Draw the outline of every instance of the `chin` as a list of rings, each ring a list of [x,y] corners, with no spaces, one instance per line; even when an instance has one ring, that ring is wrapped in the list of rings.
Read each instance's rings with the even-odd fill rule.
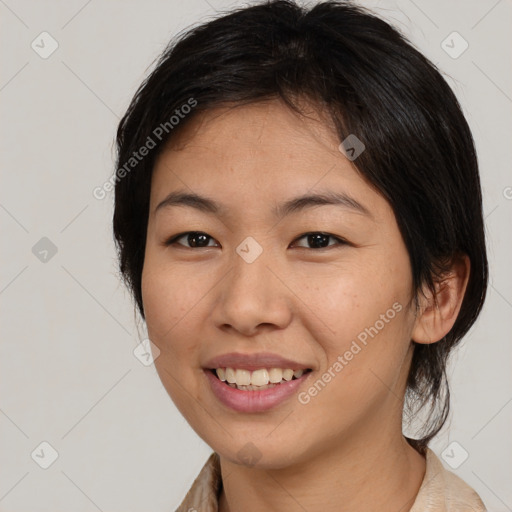
[[[304,453],[296,453],[295,449],[297,442],[284,443],[280,442],[271,442],[263,436],[260,440],[249,437],[240,440],[230,438],[224,443],[214,444],[208,443],[221,457],[234,464],[245,467],[259,469],[280,469],[285,468],[300,461],[302,455],[306,458]]]

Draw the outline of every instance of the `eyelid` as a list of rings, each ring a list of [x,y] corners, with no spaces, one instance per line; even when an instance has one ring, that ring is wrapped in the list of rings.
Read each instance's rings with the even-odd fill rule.
[[[323,235],[333,239],[338,243],[330,245],[325,247],[317,248],[311,248],[307,247],[299,246],[299,249],[307,249],[318,252],[338,246],[351,245],[348,241],[340,237],[330,233],[321,231],[309,231],[297,237],[291,244],[298,242],[297,241],[310,235]]]
[[[189,230],[191,231],[186,231],[172,236],[164,241],[164,246],[169,246],[175,244],[180,246],[186,249],[196,249],[196,248],[177,243],[177,240],[185,236],[193,233],[200,235],[204,235],[210,239],[215,241],[215,238],[205,232],[201,231]],[[200,247],[200,249],[210,248],[214,246],[207,246],[205,247]]]
[[[291,244],[293,245],[298,241],[310,235],[323,235],[333,239],[338,243],[329,245],[325,247],[318,248],[314,248],[299,246],[298,249],[306,249],[318,252],[327,249],[338,246],[349,245],[353,245],[345,239],[336,235],[327,232],[319,231],[309,231],[300,235],[293,240]],[[169,246],[175,244],[187,249],[206,249],[214,246],[208,246],[196,248],[177,243],[177,240],[192,233],[200,235],[204,235],[208,238],[217,242],[214,237],[203,231],[185,231],[168,238],[164,243],[165,246]]]

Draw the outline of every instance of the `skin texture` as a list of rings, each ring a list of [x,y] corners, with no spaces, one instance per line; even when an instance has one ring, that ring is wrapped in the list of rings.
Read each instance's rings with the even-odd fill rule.
[[[299,117],[277,100],[230,108],[218,108],[191,120],[159,157],[154,168],[142,284],[143,301],[149,337],[162,351],[154,363],[164,386],[183,416],[202,439],[220,454],[224,487],[220,500],[220,512],[305,509],[309,512],[352,511],[408,511],[424,477],[425,461],[402,437],[402,406],[412,353],[411,339],[424,344],[440,340],[456,320],[469,272],[467,258],[459,259],[440,287],[437,308],[426,290],[418,313],[413,300],[410,261],[390,205],[358,173],[353,165],[338,149],[339,141],[325,118],[311,107],[311,118]],[[295,395],[274,409],[261,413],[237,413],[216,400],[202,369],[208,359],[229,352],[253,353],[270,351],[307,365],[314,370],[300,391],[304,391],[343,355],[361,332],[375,324],[397,302],[402,308],[307,405],[300,403]],[[277,220],[271,209],[294,196],[323,191],[343,192],[365,206],[369,215],[342,206],[318,205]],[[171,192],[179,190],[208,196],[226,207],[223,215],[202,212],[189,206],[172,206],[155,211],[156,205]],[[264,251],[249,265],[235,250],[247,236],[252,236]],[[189,247],[186,235],[170,246],[165,241],[187,230],[207,233],[207,247]],[[237,454],[249,441],[256,446],[260,458],[254,466],[243,465]],[[348,241],[341,244],[331,237],[326,248],[316,248],[303,234],[323,232]]]

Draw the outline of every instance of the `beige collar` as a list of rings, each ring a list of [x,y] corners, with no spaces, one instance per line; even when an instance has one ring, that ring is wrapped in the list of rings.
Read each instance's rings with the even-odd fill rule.
[[[453,473],[445,469],[440,460],[433,451],[427,448],[426,455],[426,472],[416,499],[409,512],[486,512],[486,508],[477,493],[467,484]],[[218,498],[222,485],[219,455],[214,451],[202,468],[180,506],[176,510],[176,512],[218,512]]]

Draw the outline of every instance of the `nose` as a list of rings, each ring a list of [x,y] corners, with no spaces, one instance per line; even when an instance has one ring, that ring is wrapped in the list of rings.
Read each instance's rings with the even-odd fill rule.
[[[292,318],[292,302],[293,294],[284,277],[271,257],[266,255],[265,251],[254,261],[249,263],[236,253],[233,255],[231,267],[217,288],[217,294],[212,317],[217,327],[223,330],[234,330],[246,336],[252,336],[264,329],[282,329],[288,326]]]

